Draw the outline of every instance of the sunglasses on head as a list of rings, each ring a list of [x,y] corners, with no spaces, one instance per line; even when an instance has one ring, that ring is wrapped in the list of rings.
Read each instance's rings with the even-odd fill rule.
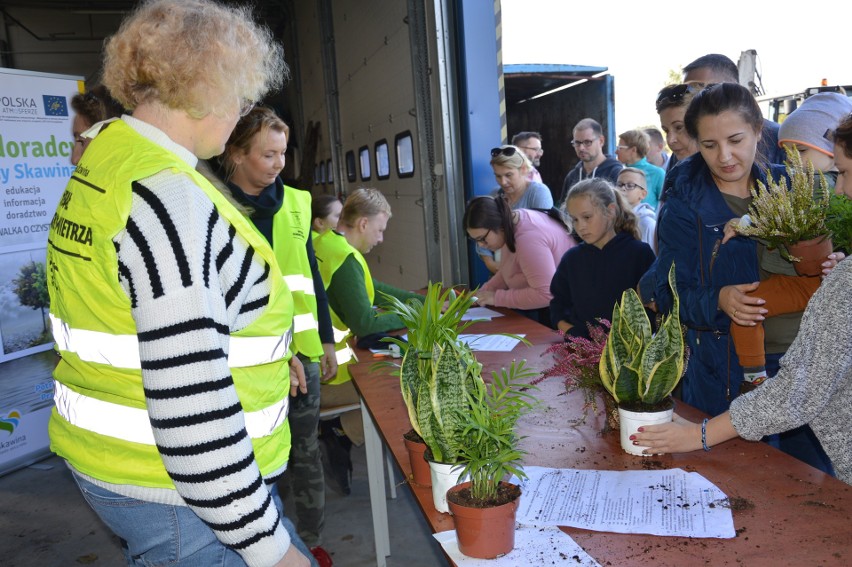
[[[663,102],[676,103],[682,99],[689,93],[693,93],[702,89],[704,85],[682,83],[674,86],[659,95],[656,101],[658,105]]]
[[[492,148],[490,152],[492,158],[502,155],[508,157],[510,157],[516,154],[518,150],[513,146],[508,146],[502,148],[500,147]]]

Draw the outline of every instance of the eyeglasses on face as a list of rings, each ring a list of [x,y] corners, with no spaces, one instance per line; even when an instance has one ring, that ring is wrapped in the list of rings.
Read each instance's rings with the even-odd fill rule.
[[[519,146],[523,149],[533,151],[538,154],[543,154],[544,152],[543,148],[538,148],[526,146]]]
[[[501,148],[500,147],[492,148],[490,152],[492,158],[502,155],[508,157],[510,157],[516,154],[517,150],[514,146],[509,146]]]
[[[470,235],[467,236],[476,243],[481,245],[485,245],[488,237],[490,235],[491,229],[487,229],[486,233],[483,235],[479,237],[474,237]]]
[[[588,148],[598,140],[596,139],[589,140],[573,140],[569,143],[576,148],[583,147]]]
[[[646,189],[642,186],[631,182],[619,182],[615,185],[617,189],[622,190],[629,192],[638,189]]]
[[[254,101],[244,100],[241,104],[239,117],[244,117],[250,113],[252,109],[258,104]]]
[[[617,144],[616,149],[625,150],[630,148],[630,146],[626,145],[618,145]]]

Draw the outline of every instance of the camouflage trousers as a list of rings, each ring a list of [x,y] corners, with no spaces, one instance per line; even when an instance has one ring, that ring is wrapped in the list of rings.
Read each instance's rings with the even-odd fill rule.
[[[298,355],[304,366],[308,391],[304,394],[300,392],[295,398],[291,398],[288,419],[291,431],[291,450],[287,470],[277,482],[282,499],[291,494],[295,507],[295,515],[288,514],[295,522],[298,534],[309,548],[321,545],[321,533],[324,526],[325,482],[318,436],[318,428],[320,404],[320,369],[318,363]]]

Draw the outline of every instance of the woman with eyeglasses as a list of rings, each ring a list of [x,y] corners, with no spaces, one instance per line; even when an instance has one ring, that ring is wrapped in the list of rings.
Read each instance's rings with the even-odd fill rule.
[[[291,438],[287,417],[290,395],[306,390],[301,365],[290,354],[294,301],[282,278],[273,276],[279,267],[271,247],[237,208],[195,169],[198,161],[221,153],[244,108],[281,84],[286,72],[282,49],[269,31],[254,21],[249,10],[206,0],[152,0],[139,4],[106,43],[103,82],[115,98],[132,112],[102,128],[89,145],[67,186],[51,227],[48,251],[50,314],[60,360],[54,371],[56,404],[49,425],[52,450],[65,459],[86,501],[121,540],[128,565],[193,565],[308,566],[312,558],[285,515],[274,481],[287,469]]]
[[[83,133],[90,129],[95,124],[110,118],[118,118],[125,112],[121,105],[114,99],[104,85],[98,85],[83,93],[77,93],[70,99],[70,104],[75,114],[72,124],[72,135],[74,139],[74,145],[70,159],[72,165],[77,165],[83,152],[92,140],[92,136],[84,136]]]
[[[686,452],[700,450],[710,451],[713,446],[738,436],[756,441],[768,435],[793,429],[808,424],[824,448],[839,479],[852,485],[852,428],[848,417],[852,418],[852,337],[848,330],[852,327],[852,265],[846,259],[829,273],[807,306],[798,334],[782,360],[777,375],[761,384],[758,388],[733,400],[728,411],[697,424],[677,417],[671,423],[640,428],[635,440],[636,445],[648,446],[648,454]],[[836,193],[852,198],[849,176],[852,172],[852,115],[848,115],[835,132],[833,152],[839,174],[835,188]]]
[[[731,324],[752,325],[759,320],[764,322],[767,354],[767,370],[774,376],[780,358],[789,346],[795,330],[777,316],[765,320],[764,298],[752,293],[758,288],[760,277],[759,264],[766,265],[770,254],[779,255],[752,239],[739,237],[724,241],[724,229],[727,222],[746,213],[752,199],[750,191],[767,182],[767,173],[777,179],[786,175],[783,165],[772,165],[767,172],[755,162],[763,121],[762,113],[749,90],[735,83],[721,83],[707,87],[694,96],[684,117],[686,130],[699,144],[699,153],[681,162],[668,176],[669,196],[658,221],[659,267],[656,271],[656,303],[662,312],[671,310],[672,300],[665,278],[669,265],[675,264],[681,309],[680,317],[687,330],[686,337],[691,355],[683,385],[683,400],[712,416],[722,414],[739,392],[744,376],[730,333]],[[831,255],[824,265],[827,271],[837,263]],[[772,265],[780,266],[786,263],[778,256]]]
[[[477,304],[512,308],[541,323],[550,326],[549,304],[551,299],[550,284],[560,259],[575,243],[559,213],[552,207],[547,211],[523,209],[512,210],[507,201],[499,197],[482,196],[472,199],[467,205],[463,219],[463,224],[468,236],[478,244],[492,251],[501,250],[502,261],[495,275],[477,290]]]
[[[490,162],[497,182],[499,186],[494,195],[505,199],[512,210],[525,208],[546,210],[553,207],[553,200],[549,188],[542,183],[530,180],[529,174],[533,166],[526,154],[514,145],[505,145],[491,149],[491,158]],[[484,247],[477,245],[477,252],[491,273],[496,273],[499,266],[499,252],[496,254]]]

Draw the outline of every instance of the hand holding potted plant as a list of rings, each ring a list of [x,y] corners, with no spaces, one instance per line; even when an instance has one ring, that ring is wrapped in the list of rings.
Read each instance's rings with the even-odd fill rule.
[[[469,410],[461,416],[464,424],[460,447],[461,456],[465,463],[463,472],[470,480],[451,488],[447,494],[448,503],[454,518],[460,552],[468,556],[489,559],[504,555],[514,548],[515,515],[521,493],[519,486],[503,481],[509,477],[525,478],[520,462],[525,453],[519,447],[515,429],[519,418],[534,406],[535,399],[530,393],[529,379],[536,374],[521,361],[492,374],[492,382],[488,384],[478,383],[473,391],[468,393]]]
[[[671,421],[674,403],[670,395],[685,372],[687,360],[683,334],[679,318],[679,298],[676,287],[674,263],[667,277],[673,296],[673,304],[671,313],[662,317],[657,333],[653,333],[648,316],[636,291],[632,288],[624,291],[621,302],[614,307],[612,324],[599,367],[601,379],[605,388],[613,397],[619,408],[621,446],[629,454],[642,455],[645,447],[635,446],[629,438],[641,426]]]
[[[740,222],[735,228],[739,234],[756,237],[772,248],[778,248],[782,256],[793,263],[797,273],[804,276],[816,276],[822,274],[822,264],[833,250],[831,234],[826,223],[830,197],[822,171],[816,173],[811,162],[804,165],[798,149],[786,147],[787,158],[786,169],[791,182],[789,188],[785,177],[776,182],[767,174],[767,184],[757,181],[758,190],[751,189],[753,199],[749,210],[748,224]]]

